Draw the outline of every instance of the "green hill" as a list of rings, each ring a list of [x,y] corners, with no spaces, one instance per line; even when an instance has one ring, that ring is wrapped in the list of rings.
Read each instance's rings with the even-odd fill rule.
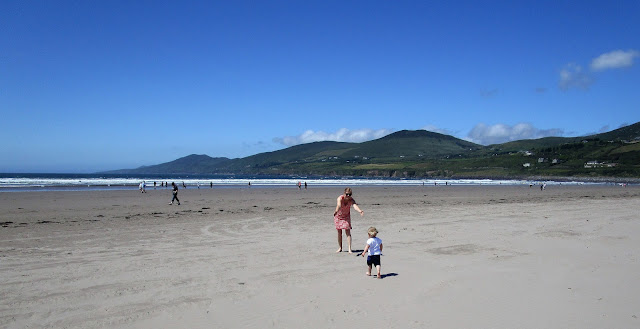
[[[232,160],[223,157],[213,158],[206,155],[197,155],[193,154],[173,161],[157,165],[140,167],[135,169],[124,169],[105,172],[111,174],[173,174],[196,173],[209,173],[217,171],[219,168],[223,167]]]
[[[323,141],[293,146],[285,149],[276,151],[263,153],[235,160],[226,167],[227,170],[235,172],[246,172],[251,173],[255,172],[262,173],[267,173],[272,168],[288,164],[292,164],[321,161],[330,157],[338,156],[347,150],[355,147],[359,144],[327,141]],[[267,172],[261,172],[261,170],[267,170]]]
[[[607,177],[640,178],[640,122],[605,133],[581,137],[549,137],[532,140],[523,140],[486,146],[479,145],[450,136],[423,130],[412,131],[403,130],[375,140],[361,143],[317,142],[293,146],[282,150],[258,154],[240,159],[214,158],[204,155],[192,155],[162,164],[134,169],[113,171],[109,173],[156,174],[213,174],[320,175],[400,177],[469,177],[502,178],[551,177]]]
[[[478,152],[472,154],[470,159],[463,161],[465,168],[457,167],[456,173],[465,175],[519,177],[549,176],[554,177],[601,177],[640,178],[640,123],[635,124],[604,133],[580,137],[550,137],[533,140],[524,140],[488,146]]]
[[[448,155],[463,153],[482,148],[483,146],[455,138],[451,136],[423,130],[413,131],[404,130],[389,135],[376,140],[361,143],[358,148],[345,154],[347,156],[365,155],[371,158],[388,159],[392,159],[400,157],[409,158],[436,158]]]

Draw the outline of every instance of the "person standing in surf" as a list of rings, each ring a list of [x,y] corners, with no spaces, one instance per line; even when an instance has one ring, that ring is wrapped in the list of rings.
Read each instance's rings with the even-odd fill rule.
[[[344,230],[347,237],[348,247],[348,252],[352,254],[352,245],[351,230],[352,228],[351,223],[350,210],[352,206],[355,210],[359,212],[361,216],[364,216],[364,211],[360,209],[356,201],[352,197],[352,192],[351,188],[347,187],[342,195],[337,198],[337,205],[334,214],[334,221],[338,236],[338,241],[339,249],[335,252],[342,252],[342,230]]]
[[[176,201],[178,202],[178,205],[180,205],[180,202],[178,198],[178,186],[174,183],[176,182],[172,182],[172,193],[173,197],[170,203],[168,204],[173,205],[173,202]]]

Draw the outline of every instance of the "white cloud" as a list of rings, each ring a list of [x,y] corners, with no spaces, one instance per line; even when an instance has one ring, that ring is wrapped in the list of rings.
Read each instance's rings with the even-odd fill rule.
[[[551,136],[560,136],[564,135],[563,129],[539,129],[527,123],[520,123],[513,126],[503,124],[487,125],[480,122],[471,130],[465,140],[484,145],[497,144],[512,141],[526,139],[534,139]],[[358,143],[381,138],[394,132],[393,130],[387,129],[380,129],[376,130],[368,129],[351,130],[343,128],[333,133],[321,131],[308,130],[297,136],[288,136],[280,138],[274,138],[273,142],[287,146],[291,146],[321,141],[327,141],[350,142]],[[431,125],[426,125],[422,129],[443,134],[455,136],[450,130],[444,129]]]
[[[319,131],[308,130],[297,136],[288,136],[281,138],[273,138],[274,142],[288,146],[303,144],[320,141],[354,142],[355,143],[363,142],[383,137],[393,132],[392,130],[384,129],[380,129],[376,130],[368,129],[351,130],[343,128],[335,132],[330,133]]]
[[[433,125],[429,125],[425,126],[421,129],[425,130],[442,134],[447,135],[452,135],[453,137],[454,133],[453,132],[447,129],[443,129],[435,126]]]
[[[560,76],[559,87],[563,90],[567,90],[574,87],[583,89],[587,89],[593,83],[593,79],[584,72],[581,66],[574,63],[568,63],[560,72]]]
[[[640,51],[634,50],[622,51],[624,50],[615,50],[601,55],[592,60],[590,66],[592,72],[628,67],[633,66],[635,57],[640,57]],[[583,70],[582,66],[575,63],[570,63],[560,70],[559,88],[565,91],[573,88],[588,89],[594,81],[593,76]]]
[[[599,133],[604,133],[610,131],[610,129],[609,125],[604,125],[603,128],[602,126],[598,132]]]
[[[626,51],[620,50],[616,50],[608,53],[603,54],[592,60],[591,65],[591,69],[596,71],[601,70],[621,68],[628,67],[632,66],[634,58],[640,56],[640,51],[630,50]]]
[[[516,140],[529,139],[534,139],[552,136],[559,136],[563,135],[563,129],[539,129],[527,123],[520,123],[513,126],[502,124],[497,124],[489,126],[480,122],[470,131],[466,139],[469,141],[479,144],[485,145],[498,144]]]

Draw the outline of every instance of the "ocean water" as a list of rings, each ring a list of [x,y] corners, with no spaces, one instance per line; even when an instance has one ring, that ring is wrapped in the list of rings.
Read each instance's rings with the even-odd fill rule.
[[[320,177],[286,177],[219,175],[121,175],[87,174],[33,174],[0,174],[0,192],[60,191],[107,190],[119,190],[138,189],[139,184],[144,181],[147,189],[155,187],[160,188],[163,181],[170,185],[172,181],[180,186],[184,185],[188,188],[210,188],[212,182],[214,188],[237,187],[245,186],[260,187],[296,187],[299,181],[304,186],[305,181],[310,187],[317,186],[408,186],[431,185],[537,185],[544,183],[549,185],[560,184],[568,185],[601,184],[605,183],[581,182],[577,181],[569,182],[514,180],[469,179],[398,179],[364,178]]]

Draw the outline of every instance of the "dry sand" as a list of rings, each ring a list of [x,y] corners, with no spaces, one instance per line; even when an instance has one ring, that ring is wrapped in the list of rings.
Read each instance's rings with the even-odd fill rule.
[[[598,186],[550,186],[544,191],[526,186],[466,187],[460,186],[416,187],[354,187],[354,197],[365,212],[364,218],[352,211],[354,250],[363,250],[368,226],[377,226],[384,244],[381,281],[365,275],[365,259],[345,252],[338,253],[332,214],[341,188],[207,188],[180,190],[181,205],[168,205],[171,191],[159,188],[143,195],[135,191],[49,192],[0,193],[0,328],[343,328],[368,326],[383,328],[640,328],[640,187]]]

